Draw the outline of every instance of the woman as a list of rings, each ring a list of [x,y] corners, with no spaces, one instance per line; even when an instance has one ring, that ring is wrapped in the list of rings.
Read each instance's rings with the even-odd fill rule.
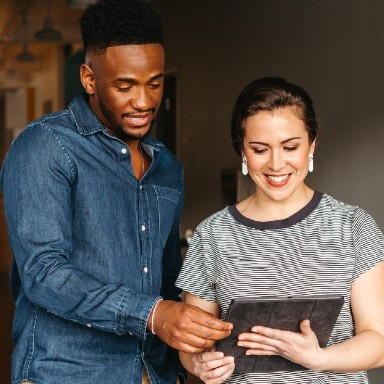
[[[232,115],[232,139],[235,150],[242,158],[242,171],[249,174],[256,186],[255,193],[245,200],[214,214],[199,225],[194,234],[181,272],[176,284],[186,292],[186,302],[208,311],[219,317],[224,317],[232,298],[246,296],[343,295],[344,304],[327,346],[320,349],[315,333],[311,329],[309,320],[302,320],[299,333],[254,326],[251,332],[238,335],[238,345],[249,355],[278,355],[307,368],[306,370],[235,374],[233,358],[215,350],[194,354],[180,354],[184,366],[206,383],[301,383],[328,383],[347,384],[368,382],[365,370],[384,365],[384,238],[371,216],[361,209],[338,201],[330,196],[311,189],[305,182],[308,171],[312,171],[318,128],[312,101],[305,90],[280,78],[264,78],[251,82],[239,95]]]

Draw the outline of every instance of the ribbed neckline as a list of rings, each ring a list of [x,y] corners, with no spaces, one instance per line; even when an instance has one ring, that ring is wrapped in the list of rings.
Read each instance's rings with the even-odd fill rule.
[[[301,209],[291,216],[282,220],[278,220],[263,222],[256,221],[248,218],[242,215],[237,209],[236,205],[232,205],[228,207],[230,213],[236,221],[240,223],[249,227],[262,230],[273,229],[280,229],[289,227],[296,224],[306,218],[318,205],[323,195],[321,192],[315,191],[310,201]]]

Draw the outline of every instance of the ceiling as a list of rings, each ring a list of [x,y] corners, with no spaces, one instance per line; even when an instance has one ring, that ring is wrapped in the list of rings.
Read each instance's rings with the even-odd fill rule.
[[[22,77],[32,70],[35,63],[43,56],[45,51],[58,44],[77,45],[81,45],[81,39],[79,25],[79,20],[87,3],[94,3],[94,0],[0,0],[0,84],[2,76],[8,79],[10,74],[19,73]],[[37,31],[43,29],[44,23],[47,23],[48,18],[48,25],[55,30],[61,35],[61,40],[57,41],[45,41],[38,39],[35,35]]]

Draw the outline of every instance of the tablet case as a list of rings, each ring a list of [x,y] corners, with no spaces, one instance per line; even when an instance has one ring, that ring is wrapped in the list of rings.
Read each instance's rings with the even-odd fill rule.
[[[226,315],[226,320],[234,325],[231,335],[219,342],[216,350],[223,351],[226,355],[235,357],[235,373],[306,370],[303,366],[296,364],[280,356],[249,356],[245,355],[246,348],[237,346],[238,334],[245,332],[249,332],[253,326],[260,325],[272,328],[300,332],[299,326],[302,320],[309,319],[311,323],[311,328],[317,335],[320,347],[326,347],[344,301],[343,296],[325,296],[320,296],[276,298],[270,297],[249,297],[232,299],[231,303]]]

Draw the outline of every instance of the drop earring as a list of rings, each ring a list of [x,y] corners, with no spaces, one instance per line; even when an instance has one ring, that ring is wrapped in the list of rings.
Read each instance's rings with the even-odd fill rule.
[[[308,170],[309,172],[313,172],[314,168],[313,158],[313,154],[311,154],[313,153],[309,154],[309,163]]]
[[[247,175],[248,173],[247,160],[245,156],[243,156],[242,161],[242,173],[243,175]]]

